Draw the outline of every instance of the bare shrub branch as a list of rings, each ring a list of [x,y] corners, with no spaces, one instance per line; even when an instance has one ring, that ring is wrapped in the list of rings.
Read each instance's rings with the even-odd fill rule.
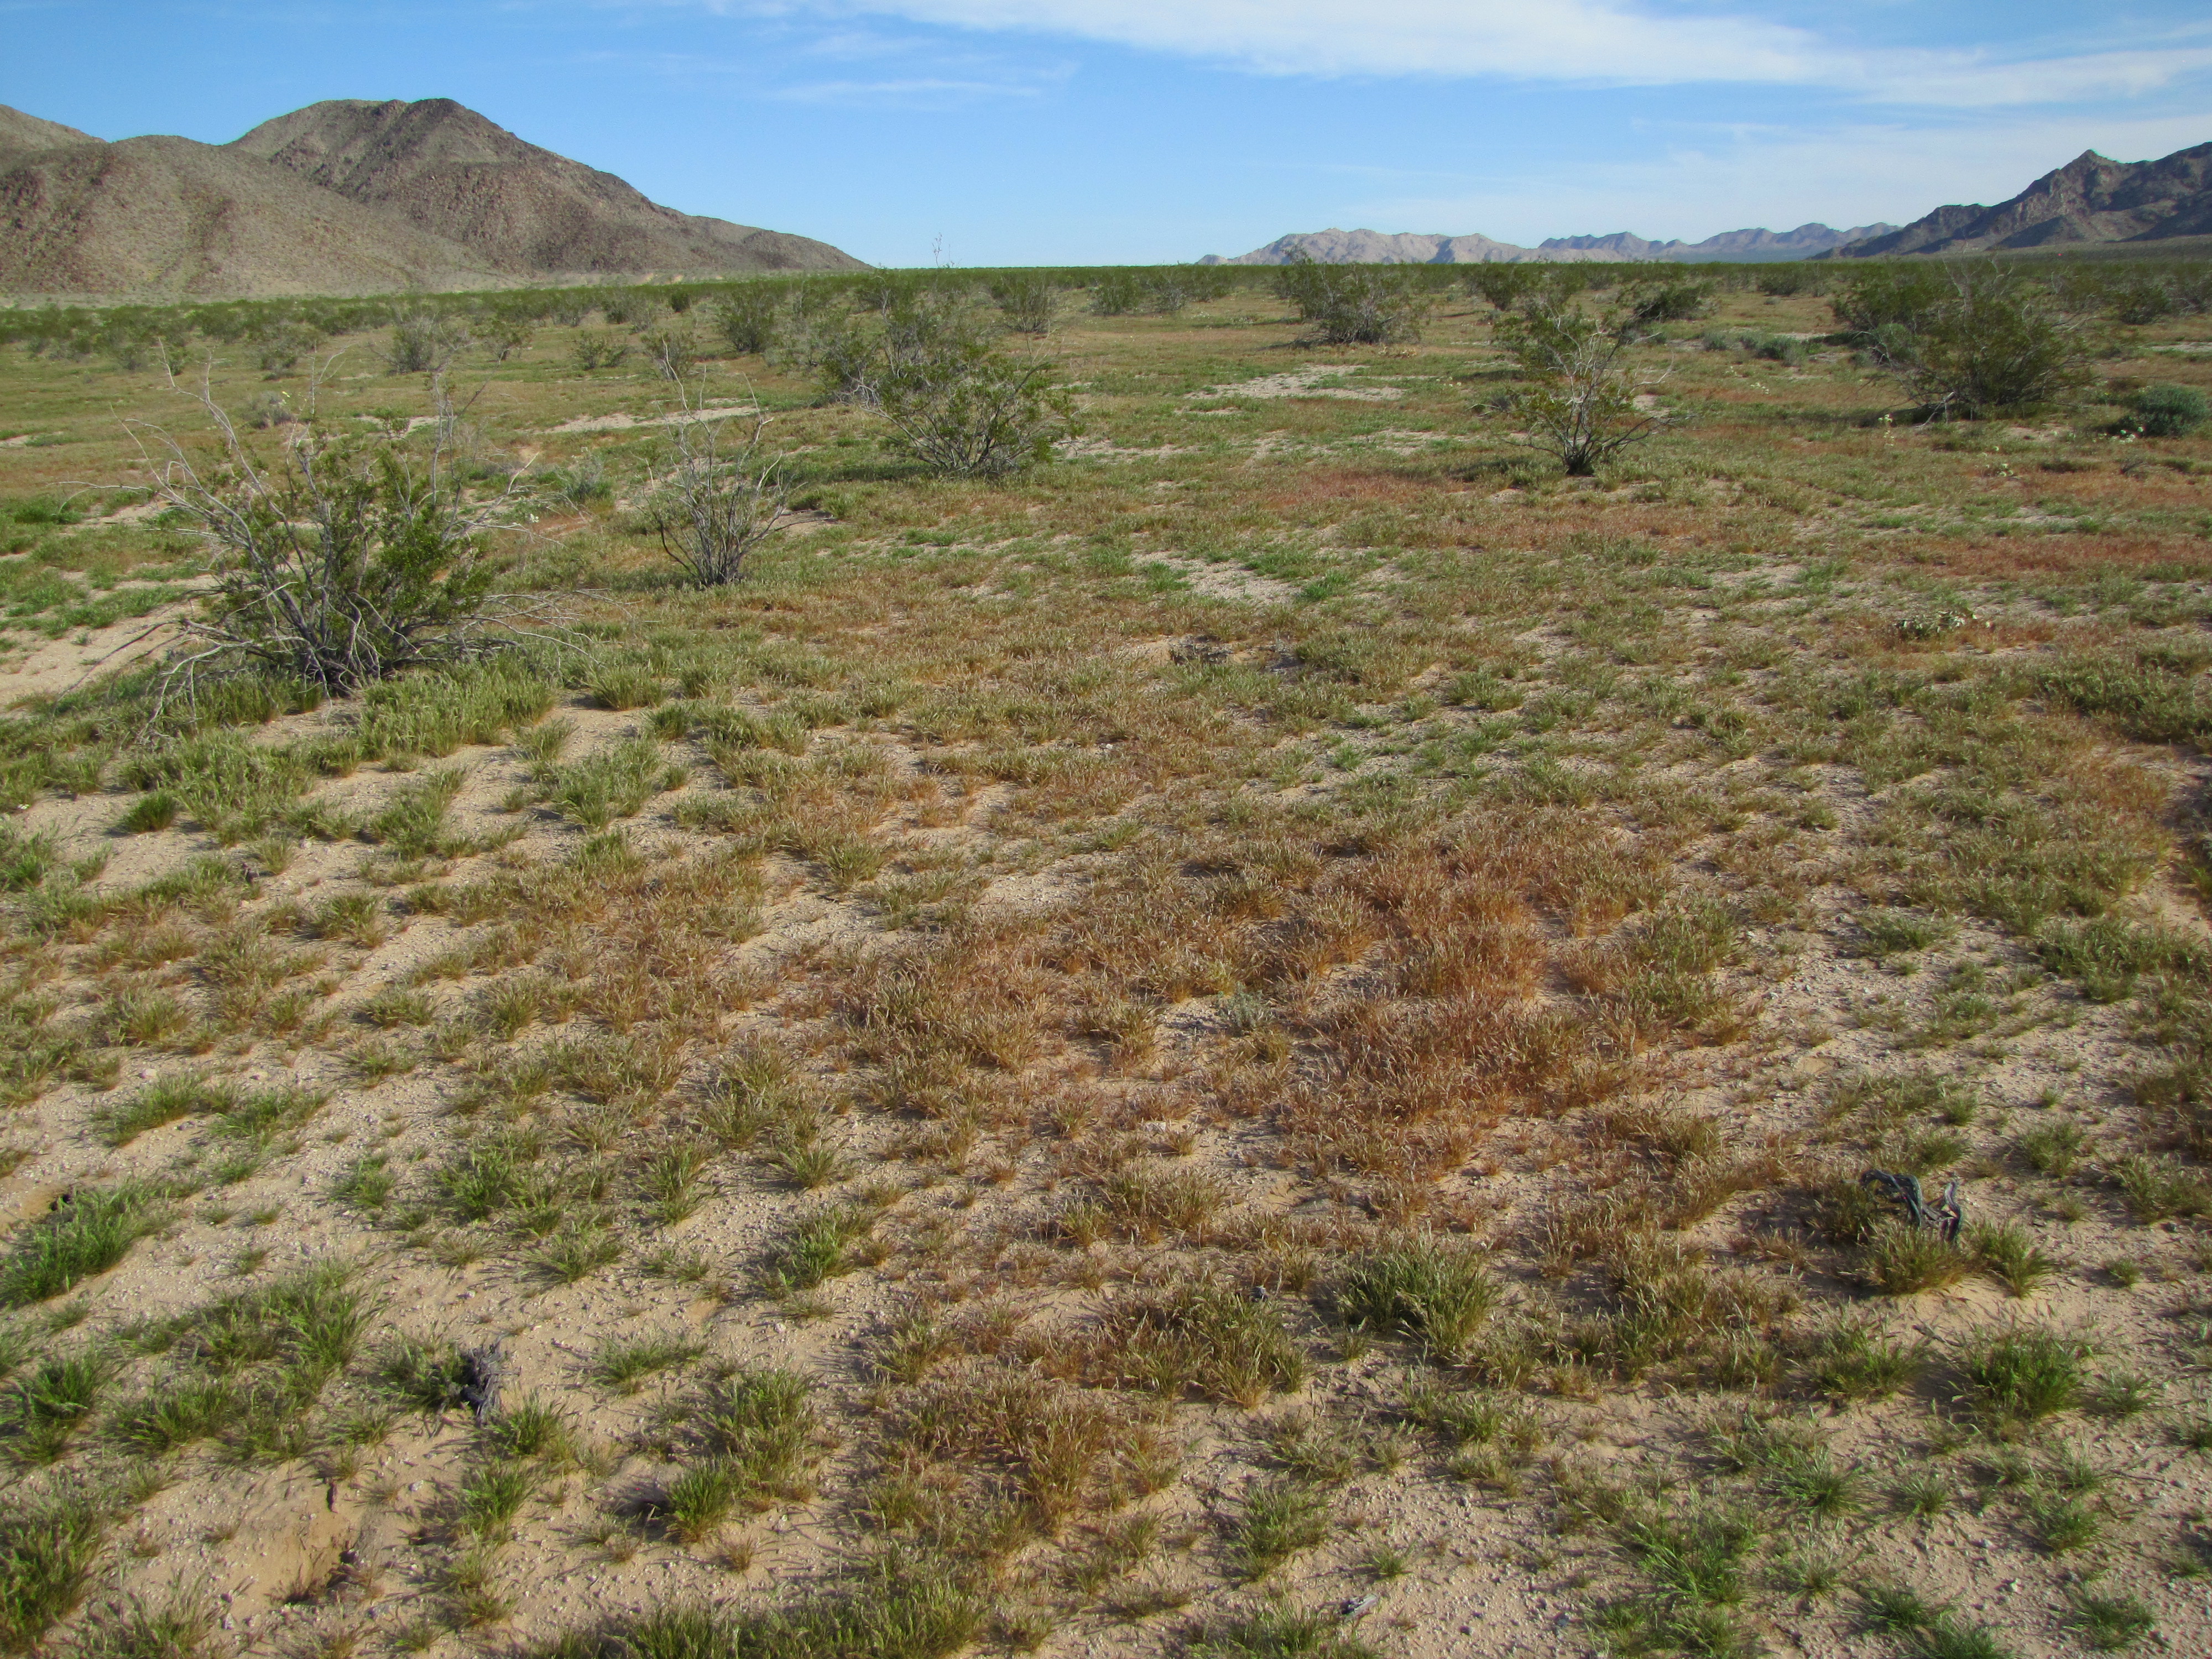
[[[768,417],[756,408],[749,424],[735,415],[708,410],[703,394],[686,391],[678,380],[682,414],[667,428],[673,457],[653,476],[646,515],[670,559],[698,586],[720,586],[739,580],[749,555],[789,522],[788,485],[780,457],[764,456],[761,444]],[[742,424],[744,439],[734,442],[727,430]]]

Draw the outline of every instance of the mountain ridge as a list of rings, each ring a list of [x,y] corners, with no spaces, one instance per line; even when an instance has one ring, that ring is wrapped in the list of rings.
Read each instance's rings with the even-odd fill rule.
[[[451,99],[416,100],[325,100],[264,123],[224,148],[252,155],[356,202],[395,211],[423,230],[468,246],[515,273],[654,270],[704,274],[732,269],[864,269],[860,262],[813,240],[678,211],[655,204],[622,179],[532,144]]]
[[[91,135],[58,123],[52,122],[4,106],[0,106],[0,157],[33,154],[75,144],[103,143]]]
[[[1846,244],[1820,258],[1869,258],[2022,250],[2064,245],[2153,241],[2212,233],[2212,142],[2141,162],[2117,161],[2092,149],[2042,176],[2017,195],[1993,207],[1977,204],[1945,205],[1901,228]]]
[[[332,100],[290,112],[223,146],[160,135],[112,142],[0,105],[0,293],[207,298],[483,287],[572,277],[727,275],[757,270],[866,269],[841,250],[808,238],[679,212],[653,203],[623,180],[532,145],[452,100]]]

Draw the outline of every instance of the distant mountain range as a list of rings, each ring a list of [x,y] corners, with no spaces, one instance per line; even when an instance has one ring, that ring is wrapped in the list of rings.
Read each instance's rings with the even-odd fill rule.
[[[655,204],[623,181],[527,143],[451,100],[411,101],[326,100],[270,121],[225,146],[164,136],[109,142],[0,106],[0,293],[210,298],[490,286],[577,276],[715,276],[762,270],[860,270],[862,263],[819,240],[680,213]]]
[[[1899,229],[1882,229],[1819,257],[1873,258],[1908,254],[1949,254],[2104,243],[2146,242],[2212,234],[2212,142],[2154,161],[2123,163],[2090,151],[2038,179],[2021,193],[1995,207],[1967,204],[1944,206]]]
[[[1230,259],[1208,255],[1203,264],[1283,264],[1304,257],[1319,263],[1443,264],[1650,260],[1686,262],[1764,262],[1803,258],[1894,230],[1886,223],[1840,230],[1810,222],[1784,233],[1755,228],[1723,233],[1698,242],[1652,241],[1628,232],[1550,239],[1534,248],[1503,242],[1477,234],[1457,236],[1334,229],[1284,236],[1263,247]]]
[[[1972,204],[1943,206],[1903,228],[1880,223],[1841,231],[1813,222],[1784,233],[1752,228],[1725,233],[1697,242],[1652,241],[1629,233],[1554,238],[1529,248],[1475,234],[1455,236],[1334,229],[1289,235],[1231,260],[1208,255],[1203,264],[1284,264],[1303,257],[1322,263],[1444,264],[1532,261],[1623,261],[1737,262],[1956,254],[2212,236],[2212,142],[2154,161],[2123,163],[2089,150],[1995,208]]]

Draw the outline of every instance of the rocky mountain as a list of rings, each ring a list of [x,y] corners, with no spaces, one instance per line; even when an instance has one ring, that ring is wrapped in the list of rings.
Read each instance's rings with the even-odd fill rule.
[[[411,101],[325,100],[266,123],[225,147],[265,161],[358,204],[396,214],[423,231],[472,249],[501,270],[518,273],[656,271],[703,276],[738,270],[859,270],[863,264],[826,244],[794,235],[684,214],[655,204],[623,180],[527,143],[452,100]]]
[[[1810,222],[1783,234],[1760,228],[1731,231],[1694,243],[1650,240],[1629,233],[1549,239],[1534,248],[1503,242],[1479,234],[1455,236],[1334,229],[1284,236],[1263,247],[1231,259],[1209,255],[1203,264],[1285,264],[1302,256],[1321,263],[1385,263],[1458,264],[1495,262],[1634,261],[1638,260],[1759,262],[1806,258],[1893,228],[1882,223],[1840,231]]]
[[[1942,207],[1899,229],[1853,240],[1826,257],[1866,258],[1919,253],[1949,254],[2096,243],[2143,242],[2212,234],[2212,142],[2152,161],[2124,163],[2090,151],[2038,179],[2020,194],[1994,207],[1963,204]]]
[[[495,285],[503,276],[487,258],[241,154],[176,137],[77,143],[15,157],[0,177],[0,291],[35,294],[224,297]]]
[[[313,106],[221,147],[163,136],[110,143],[0,106],[0,293],[212,298],[493,286],[580,276],[713,275],[768,269],[860,269],[860,263],[823,242],[676,212],[653,203],[624,182],[529,144],[459,106],[443,100],[416,104],[332,103]]]

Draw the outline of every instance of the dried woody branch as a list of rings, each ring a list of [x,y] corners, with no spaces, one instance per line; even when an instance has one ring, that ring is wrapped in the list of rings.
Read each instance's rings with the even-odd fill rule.
[[[763,439],[768,419],[756,403],[748,423],[740,414],[709,411],[702,386],[696,394],[678,380],[681,411],[668,428],[672,454],[653,477],[646,514],[666,554],[693,583],[704,587],[726,585],[739,579],[751,551],[789,523],[788,484],[780,457],[763,457]],[[743,437],[739,441],[726,428],[742,423]]]

